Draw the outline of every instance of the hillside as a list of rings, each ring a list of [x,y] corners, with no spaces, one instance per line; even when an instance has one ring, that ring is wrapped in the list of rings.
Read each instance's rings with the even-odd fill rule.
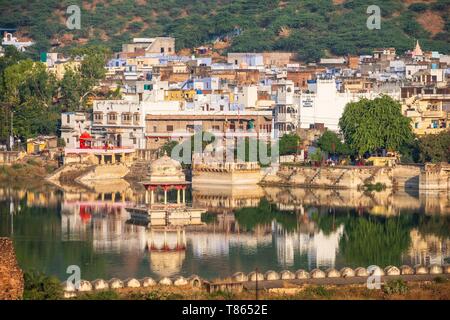
[[[177,49],[190,48],[222,38],[229,40],[221,46],[226,50],[239,51],[283,50],[298,52],[301,59],[314,60],[322,56],[367,53],[371,48],[394,46],[401,52],[413,47],[415,39],[420,39],[423,49],[450,52],[449,21],[450,0],[403,0],[374,0],[369,3],[380,5],[382,12],[381,30],[369,30],[366,26],[368,4],[366,0],[183,0],[114,0],[110,1],[102,0],[77,1],[69,0],[0,0],[0,26],[17,28],[21,36],[32,38],[37,42],[36,52],[49,49],[52,44],[59,43],[63,50],[78,44],[104,44],[119,51],[121,44],[135,37],[145,37],[168,35],[177,37]],[[65,11],[68,5],[80,4],[82,11],[81,30],[68,30],[65,25]]]

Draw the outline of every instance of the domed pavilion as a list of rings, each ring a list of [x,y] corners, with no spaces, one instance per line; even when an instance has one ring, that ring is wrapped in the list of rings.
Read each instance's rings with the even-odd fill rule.
[[[146,180],[141,182],[144,186],[146,190],[145,199],[145,203],[148,205],[153,206],[155,201],[155,193],[158,189],[162,189],[164,192],[164,205],[168,205],[167,194],[169,190],[177,190],[177,206],[184,206],[186,201],[186,188],[190,183],[186,181],[184,172],[183,172],[181,164],[177,161],[164,154],[164,155],[150,164],[150,174]],[[150,194],[150,202],[149,199],[149,192]]]

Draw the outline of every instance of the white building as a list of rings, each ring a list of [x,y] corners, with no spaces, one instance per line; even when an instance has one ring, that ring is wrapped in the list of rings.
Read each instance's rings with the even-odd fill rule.
[[[298,103],[295,103],[294,82],[289,80],[281,80],[277,86],[276,100],[276,104],[273,110],[274,125],[274,129],[277,130],[280,136],[293,131],[298,127]]]
[[[6,32],[5,31],[4,36],[2,41],[2,45],[5,46],[10,45],[15,46],[18,51],[23,52],[25,51],[27,47],[34,45],[34,42],[30,41],[20,41],[10,33]]]
[[[322,125],[330,130],[335,131],[339,130],[338,124],[347,103],[351,102],[355,102],[363,98],[371,99],[375,98],[378,94],[370,93],[341,93],[337,91],[335,79],[318,79],[317,81],[312,83],[309,87],[308,93],[301,93],[298,98],[299,112],[299,127],[306,129],[311,128],[318,125]]]
[[[162,111],[166,112],[175,113],[180,110],[180,103],[177,101],[158,101],[160,102],[146,101],[141,102],[122,100],[100,100],[94,102],[93,111],[93,116],[91,132],[95,138],[105,138],[113,145],[119,147],[129,147],[139,149],[146,149],[145,124],[145,116],[153,112],[158,112]]]
[[[79,138],[83,132],[89,132],[92,124],[89,114],[82,112],[66,112],[61,114],[61,129],[60,127],[61,137],[65,141],[65,146],[69,148],[79,148]]]

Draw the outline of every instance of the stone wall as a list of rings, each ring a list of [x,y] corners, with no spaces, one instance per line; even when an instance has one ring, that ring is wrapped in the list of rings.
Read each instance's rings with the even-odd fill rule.
[[[420,180],[419,178],[420,189],[426,191],[450,191],[450,165],[445,163],[439,164],[426,164],[424,168],[420,171]]]
[[[330,167],[318,167],[296,166],[283,165],[277,173],[265,175],[262,181],[262,185],[282,185],[347,189],[358,189],[363,187],[364,185],[381,183],[388,188],[407,189],[419,188],[419,181],[420,167],[412,166],[378,167],[371,166],[359,167],[348,166]]]
[[[7,238],[0,238],[0,300],[15,300],[22,299],[23,295],[24,285],[23,274],[17,263],[15,252],[13,244],[11,240]]]

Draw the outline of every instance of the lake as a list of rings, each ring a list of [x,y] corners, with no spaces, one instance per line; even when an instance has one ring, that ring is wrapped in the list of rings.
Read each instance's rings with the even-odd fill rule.
[[[144,202],[143,187],[121,180],[88,186],[53,186],[23,187],[5,186],[0,189],[0,236],[12,237],[19,263],[23,270],[39,270],[64,280],[69,276],[66,272],[68,265],[80,266],[82,279],[138,278],[182,275],[186,277],[195,274],[207,279],[227,277],[238,271],[249,272],[258,268],[261,272],[321,268],[321,269],[377,265],[384,267],[388,265],[443,264],[450,256],[450,207],[448,194],[424,194],[386,191],[369,193],[352,190],[330,190],[295,188],[223,188],[215,186],[196,186],[188,192],[187,198],[194,206],[208,209],[202,217],[202,224],[172,224],[165,227],[153,227],[131,218],[125,207]],[[169,199],[176,199],[176,194],[169,192]]]

